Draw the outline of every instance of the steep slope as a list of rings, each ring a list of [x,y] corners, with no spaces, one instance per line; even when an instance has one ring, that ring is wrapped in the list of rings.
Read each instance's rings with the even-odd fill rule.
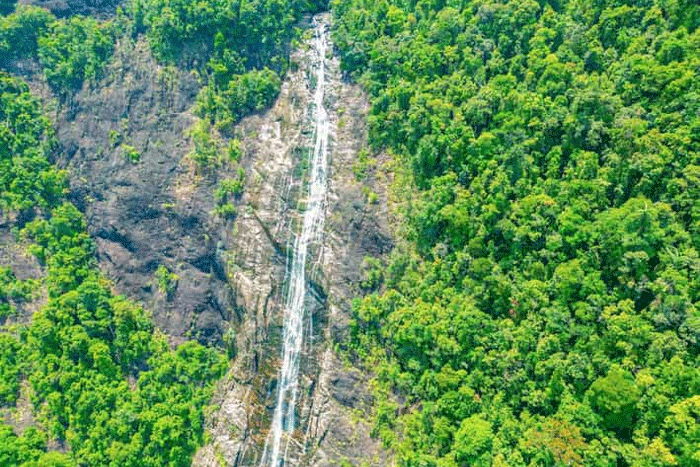
[[[34,465],[101,466],[116,463],[123,466],[186,466],[203,437],[203,409],[211,394],[211,383],[225,371],[225,360],[221,353],[192,341],[171,349],[163,333],[155,330],[145,310],[113,292],[110,282],[100,273],[95,257],[95,245],[86,231],[85,218],[66,198],[66,174],[50,164],[48,156],[56,145],[50,122],[43,114],[40,102],[22,81],[4,74],[0,74],[0,169],[1,238],[4,242],[0,259],[0,458],[3,465],[30,467]]]
[[[27,247],[41,256],[39,262],[13,254],[28,246],[12,240],[0,255],[4,270],[0,303],[13,313],[2,332],[2,372],[9,374],[10,405],[2,411],[14,428],[2,427],[2,438],[12,442],[11,459],[56,459],[88,465],[121,461],[131,466],[140,448],[146,465],[187,463],[192,447],[201,442],[201,409],[210,379],[221,369],[219,356],[186,340],[226,346],[233,365],[217,396],[222,410],[213,412],[208,423],[217,441],[197,457],[208,466],[221,457],[258,462],[275,400],[275,377],[278,367],[287,256],[303,207],[308,149],[312,142],[310,58],[306,45],[294,53],[282,94],[271,111],[260,111],[269,97],[247,96],[238,112],[259,111],[236,126],[199,110],[197,96],[219,98],[227,92],[201,76],[208,69],[154,60],[152,48],[130,19],[122,16],[104,24],[76,16],[61,22],[40,9],[23,9],[1,21],[0,66],[29,80],[32,91],[41,96],[57,128],[48,154],[58,167],[66,169],[68,202],[55,212],[37,210],[3,213],[2,238],[10,239],[12,228],[39,216],[27,235],[42,244]],[[293,435],[302,446],[293,456],[318,465],[333,465],[344,459],[363,459],[369,452],[373,465],[383,464],[383,455],[361,418],[371,402],[362,373],[347,368],[331,349],[347,332],[351,299],[360,292],[365,256],[379,257],[393,248],[386,225],[385,179],[374,178],[371,170],[362,169],[363,183],[359,182],[354,160],[366,143],[365,117],[367,106],[365,94],[341,80],[337,59],[328,57],[329,91],[325,100],[333,129],[332,179],[326,205],[325,244],[311,248],[306,301],[314,327],[302,359],[299,435]],[[58,368],[73,379],[43,386],[45,378],[33,376],[32,363],[16,362],[15,349],[28,334],[34,340],[25,348],[44,352],[42,343],[51,344],[54,334],[40,335],[53,326],[60,345],[47,351],[46,366],[56,354]],[[133,315],[136,327],[125,344],[120,327],[113,347],[110,332],[98,328],[111,357],[104,356],[102,343],[78,338],[96,320],[109,331]],[[43,288],[25,300],[16,289],[27,279],[36,279],[38,284],[70,283],[69,297],[51,295],[46,306]],[[250,75],[233,75],[232,84],[265,85],[270,71],[252,71]],[[223,424],[237,403],[244,407],[240,434]],[[157,332],[138,307],[115,294],[123,294],[151,312]],[[274,53],[282,53],[287,45],[279,38]],[[189,390],[192,410],[182,409]],[[42,262],[58,258],[47,271]],[[11,46],[16,37],[23,37],[19,48]],[[13,406],[21,385],[20,406]],[[26,453],[23,443],[37,443]],[[66,312],[76,321],[62,322]],[[73,360],[77,372],[66,370]],[[122,366],[115,370],[110,359]]]
[[[201,11],[188,4],[157,0],[129,3],[127,12],[102,23],[81,15],[58,20],[43,9],[19,5],[16,11],[0,20],[0,66],[29,80],[34,91],[44,97],[46,105],[56,109],[58,149],[52,154],[60,167],[68,168],[72,201],[86,214],[90,233],[97,239],[99,260],[119,291],[138,300],[152,310],[156,324],[179,342],[189,338],[219,344],[230,325],[232,304],[221,252],[227,247],[221,242],[246,179],[235,137],[231,139],[232,123],[249,113],[266,108],[275,97],[295,23],[303,12],[316,7],[311,3],[283,3],[272,0],[259,0],[242,6],[220,1]],[[162,22],[164,12],[177,15],[177,22]],[[237,28],[238,34],[223,36],[225,29]]]
[[[304,200],[304,171],[313,141],[313,86],[309,77],[313,75],[313,47],[302,46],[292,57],[293,69],[284,81],[279,99],[270,111],[263,115],[244,119],[240,126],[245,151],[252,155],[249,176],[253,181],[243,200],[250,208],[236,219],[233,253],[230,270],[238,307],[245,311],[237,334],[238,352],[234,365],[215,400],[218,406],[210,421],[214,442],[198,454],[194,465],[258,465],[277,399],[276,375],[279,369],[285,293],[284,282],[289,242],[300,221],[299,202]],[[344,459],[355,462],[366,461],[373,465],[383,465],[385,459],[376,442],[368,438],[368,428],[362,419],[370,401],[362,374],[345,366],[333,351],[333,341],[346,333],[351,298],[359,292],[363,257],[386,254],[392,247],[381,212],[386,210],[385,197],[376,205],[369,205],[352,169],[357,155],[365,143],[364,117],[366,110],[366,99],[358,88],[341,81],[337,58],[327,58],[327,106],[331,127],[330,191],[326,211],[327,225],[321,249],[318,244],[310,251],[309,288],[304,300],[311,328],[301,358],[301,374],[297,409],[298,421],[289,447],[291,462],[298,465],[336,465]],[[326,25],[327,17],[321,16],[318,21]],[[381,183],[374,190],[383,191]]]
[[[400,466],[697,466],[700,338],[700,184],[700,6],[697,1],[631,0],[572,0],[564,1],[480,0],[456,2],[354,0],[334,3],[335,37],[344,68],[370,93],[369,132],[373,148],[395,154],[403,233],[384,272],[385,291],[366,298],[355,308],[351,352],[377,375],[376,431],[395,452]]]
[[[190,73],[156,63],[144,42],[125,41],[119,44],[99,86],[83,89],[74,96],[70,107],[62,109],[57,117],[57,136],[63,148],[58,164],[69,171],[71,182],[71,200],[85,212],[89,231],[96,239],[101,266],[113,280],[119,291],[144,303],[152,312],[156,324],[172,336],[220,343],[230,317],[232,303],[218,244],[225,226],[212,214],[214,207],[214,190],[218,177],[225,178],[226,170],[201,176],[194,174],[192,164],[186,157],[191,149],[187,131],[196,119],[189,112],[200,86]],[[159,290],[156,275],[160,265],[178,277],[172,291]],[[138,155],[133,161],[128,154],[133,151]]]

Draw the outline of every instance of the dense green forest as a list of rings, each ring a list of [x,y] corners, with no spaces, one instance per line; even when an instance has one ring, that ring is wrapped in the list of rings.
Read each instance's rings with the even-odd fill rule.
[[[197,3],[181,0],[132,0],[125,5],[126,11],[119,9],[112,20],[101,22],[89,17],[73,16],[67,19],[57,19],[49,12],[39,7],[19,5],[7,15],[0,18],[0,68],[7,68],[14,61],[31,58],[39,62],[47,81],[58,96],[65,98],[81,88],[86,81],[94,85],[112,54],[115,41],[135,39],[145,36],[154,55],[160,62],[194,70],[199,73],[204,84],[198,97],[194,113],[208,120],[224,133],[243,116],[268,107],[278,95],[282,75],[286,72],[291,42],[297,35],[297,27],[302,16],[324,9],[325,1],[237,0],[215,0]]]
[[[34,60],[38,61],[50,86],[59,96],[64,97],[80,88],[86,80],[91,81],[98,79],[103,68],[112,53],[118,25],[117,21],[101,24],[92,18],[75,16],[67,20],[57,20],[50,12],[37,7],[18,5],[15,11],[8,15],[0,18],[0,66],[6,69],[16,60]]]
[[[345,71],[371,93],[370,138],[373,149],[395,156],[399,242],[386,267],[372,271],[376,292],[357,302],[349,351],[359,363],[377,371],[376,434],[395,452],[400,466],[700,466],[700,308],[700,5],[694,0],[338,0],[332,4],[335,17],[334,39]]]
[[[184,0],[134,0],[131,7],[136,31],[145,31],[153,51],[160,60],[197,68],[206,76],[207,82],[199,94],[195,111],[201,118],[208,120],[224,133],[243,116],[267,107],[273,102],[279,92],[282,76],[287,69],[291,41],[296,35],[296,28],[302,15],[319,11],[324,6],[325,0],[304,1],[300,0],[215,0],[195,3]]]

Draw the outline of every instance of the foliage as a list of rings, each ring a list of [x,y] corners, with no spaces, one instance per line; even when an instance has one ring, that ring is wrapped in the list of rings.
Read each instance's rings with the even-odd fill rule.
[[[133,146],[126,144],[122,145],[122,150],[127,160],[133,164],[137,164],[140,160],[141,156],[139,152]]]
[[[0,63],[6,64],[10,60],[28,58],[35,56],[38,49],[38,39],[47,33],[51,24],[55,21],[54,16],[45,9],[19,4],[13,14],[0,18]]]
[[[384,279],[383,265],[379,259],[371,257],[364,257],[362,264],[362,278],[359,284],[363,290],[372,291],[379,289]]]
[[[237,208],[233,201],[239,198],[243,192],[245,181],[245,172],[242,167],[238,167],[236,178],[222,180],[214,193],[216,202],[215,213],[224,218],[230,219],[235,217],[237,213]]]
[[[31,324],[0,328],[0,404],[12,406],[17,401],[20,385],[26,382],[31,403],[41,428],[29,428],[19,437],[10,427],[0,424],[0,465],[25,466],[188,466],[195,450],[203,441],[203,408],[211,395],[211,385],[225,370],[225,358],[217,351],[190,341],[171,351],[164,336],[153,329],[149,317],[140,307],[112,293],[110,283],[99,275],[94,254],[95,246],[87,233],[84,216],[64,198],[65,176],[48,164],[47,157],[52,146],[50,128],[36,99],[28,94],[26,85],[13,78],[0,75],[0,113],[3,144],[0,201],[3,212],[30,245],[29,249],[47,269],[45,284],[48,291],[48,302],[33,314]],[[17,280],[9,268],[0,268],[0,302],[27,298],[35,284]],[[46,452],[49,438],[71,447],[67,453]],[[172,289],[173,275],[166,270],[163,279],[165,289]]]
[[[212,123],[216,123],[219,128],[225,128],[236,122],[249,113],[262,110],[273,103],[279,92],[281,84],[281,80],[275,72],[266,68],[260,71],[253,70],[240,75],[235,75],[227,84],[217,87],[211,85],[203,88],[198,95],[195,111],[201,118],[209,118]]]
[[[52,168],[44,154],[50,152],[54,144],[53,131],[47,119],[42,116],[39,104],[30,94],[27,86],[0,72],[0,212],[5,213],[12,211],[26,212],[37,207],[47,209],[56,205],[61,198],[65,189],[65,174]]]
[[[633,380],[632,375],[627,372],[619,370],[614,370],[604,377],[593,382],[589,390],[590,404],[602,417],[602,422],[605,427],[628,435],[636,419],[636,406],[641,395]]]
[[[376,372],[380,400],[402,400],[401,408],[389,402],[376,408],[376,433],[396,452],[399,465],[539,465],[632,466],[697,464],[696,400],[700,376],[697,368],[700,283],[698,180],[700,113],[700,7],[697,2],[568,0],[551,2],[496,0],[453,2],[413,2],[351,0],[334,2],[334,41],[342,57],[341,67],[370,93],[369,135],[374,152],[384,149],[397,158],[396,194],[401,236],[384,272],[382,290],[357,301],[348,352]]]
[[[21,280],[17,279],[11,268],[0,266],[0,322],[12,313],[12,302],[28,301],[31,297],[32,293],[38,286],[37,281],[32,279]]]
[[[231,163],[238,163],[242,156],[241,144],[239,139],[235,138],[229,142],[228,151],[228,158]]]
[[[222,218],[227,219],[234,219],[238,213],[238,209],[236,205],[230,202],[221,202],[216,205],[213,213]]]
[[[239,196],[243,193],[243,189],[245,182],[245,173],[242,167],[239,167],[238,169],[236,178],[230,179],[225,179],[221,181],[219,186],[215,192],[215,198],[219,201],[226,201],[231,196]]]
[[[64,20],[58,20],[49,12],[41,8],[22,5],[18,5],[13,13],[0,19],[0,63],[5,68],[15,59],[38,59],[47,80],[55,92],[61,95],[67,95],[80,88],[85,81],[93,82],[98,79],[113,50],[115,37],[115,31],[110,22],[101,24],[92,18],[77,16]]]
[[[208,56],[209,66],[217,78],[224,82],[245,69],[261,68],[266,64],[282,69],[282,54],[286,52],[294,23],[302,11],[308,11],[308,6],[303,2],[285,2],[278,0],[241,0],[231,1],[217,0],[195,3],[178,0],[137,0],[131,7],[137,27],[146,32],[154,55],[165,61],[189,60]]]
[[[17,0],[2,0],[2,2],[0,2],[0,15],[6,15],[11,12],[13,11],[16,1]]]
[[[9,466],[28,467],[75,467],[76,465],[72,459],[68,455],[54,451],[46,452],[46,447],[47,441],[45,435],[34,428],[27,428],[21,436],[16,435],[10,427],[4,425],[0,425],[0,464]]]
[[[190,139],[192,143],[192,149],[187,157],[194,163],[197,174],[203,174],[210,171],[221,164],[222,160],[221,156],[222,144],[211,125],[207,120],[197,120],[187,131],[187,135]]]
[[[155,273],[155,275],[159,291],[167,295],[167,296],[171,296],[176,290],[179,278],[177,274],[169,271],[168,268],[161,264],[158,267]]]
[[[268,107],[280,91],[280,77],[286,70],[291,41],[295,34],[295,25],[304,14],[325,8],[325,2],[266,0],[212,0],[195,3],[179,0],[135,0],[130,7],[137,31],[145,32],[154,55],[162,61],[197,68],[207,79],[208,84],[202,88],[197,99],[196,114],[225,131],[248,113]]]
[[[16,402],[19,389],[20,379],[20,368],[19,355],[20,345],[14,337],[4,333],[0,335],[0,406],[12,405]]]
[[[100,73],[107,60],[112,54],[114,37],[108,25],[101,25],[94,19],[87,17],[72,17],[64,21],[57,21],[53,22],[47,33],[38,39],[38,55],[48,82],[56,91],[67,92],[81,87],[84,81],[94,81],[100,77]]]

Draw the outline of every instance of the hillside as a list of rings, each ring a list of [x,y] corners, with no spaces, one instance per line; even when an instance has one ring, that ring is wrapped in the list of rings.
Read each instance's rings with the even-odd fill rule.
[[[384,209],[383,189],[369,171],[361,184],[353,174],[354,157],[366,143],[366,97],[358,87],[343,81],[333,54],[312,57],[312,15],[319,5],[270,2],[218,3],[196,6],[178,2],[133,2],[120,8],[102,3],[94,17],[81,16],[84,4],[72,3],[54,13],[23,3],[0,19],[0,65],[8,84],[3,110],[9,139],[4,165],[2,244],[2,370],[7,382],[2,402],[3,465],[187,465],[258,464],[273,413],[285,313],[286,267],[298,223],[306,207],[307,155],[313,146],[314,80],[319,58],[328,68],[328,95],[322,99],[333,136],[333,155],[328,164],[332,178],[320,209],[327,218],[321,245],[311,240],[303,301],[314,338],[303,350],[300,380],[305,388],[299,404],[304,449],[295,453],[315,465],[331,465],[339,459],[375,457],[374,465],[382,465],[380,449],[356,414],[370,409],[364,373],[348,369],[331,347],[347,335],[351,298],[358,293],[364,257],[389,251]],[[328,30],[327,15],[313,21]]]
[[[260,465],[452,467],[481,466],[697,466],[700,458],[700,7],[695,0],[588,0],[340,1],[220,0],[30,1],[2,2],[0,9],[0,466],[256,466]],[[322,146],[325,160],[313,166]]]
[[[357,302],[350,351],[357,361],[376,371],[381,398],[376,407],[376,432],[396,453],[398,466],[566,465],[627,466],[698,465],[699,374],[698,370],[700,267],[699,155],[700,143],[700,7],[694,1],[531,1],[395,2],[354,0],[334,3],[335,37],[344,68],[373,96],[368,129],[373,149],[392,153],[397,161],[396,210],[402,214],[401,242],[377,277],[378,292]]]
[[[190,465],[196,449],[204,443],[205,407],[236,349],[232,323],[238,312],[226,275],[221,232],[228,232],[245,179],[240,142],[230,133],[234,122],[269,105],[277,95],[295,25],[311,5],[286,5],[270,2],[239,8],[240,27],[267,45],[248,40],[249,52],[209,34],[216,24],[230,26],[231,5],[220,4],[205,13],[173,3],[130,4],[125,12],[111,4],[99,5],[103,20],[74,14],[84,12],[81,5],[69,5],[63,20],[36,6],[7,5],[0,20],[1,99],[0,252],[0,412],[0,466]],[[186,23],[202,23],[205,33],[157,23],[163,9],[177,12]],[[235,83],[235,93],[227,91],[230,82]],[[184,51],[183,40],[194,48]],[[228,111],[215,113],[223,104]]]

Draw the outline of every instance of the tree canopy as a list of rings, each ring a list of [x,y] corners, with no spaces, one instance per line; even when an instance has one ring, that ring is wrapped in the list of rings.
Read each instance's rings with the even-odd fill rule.
[[[700,285],[698,175],[700,135],[700,6],[695,1],[495,0],[438,1],[338,0],[332,4],[335,19],[334,36],[345,72],[364,86],[371,98],[369,128],[371,148],[393,154],[396,161],[395,211],[400,214],[399,239],[373,294],[357,301],[348,353],[377,373],[376,433],[397,455],[399,466],[533,465],[632,466],[697,465],[695,402],[700,386],[698,363]]]

